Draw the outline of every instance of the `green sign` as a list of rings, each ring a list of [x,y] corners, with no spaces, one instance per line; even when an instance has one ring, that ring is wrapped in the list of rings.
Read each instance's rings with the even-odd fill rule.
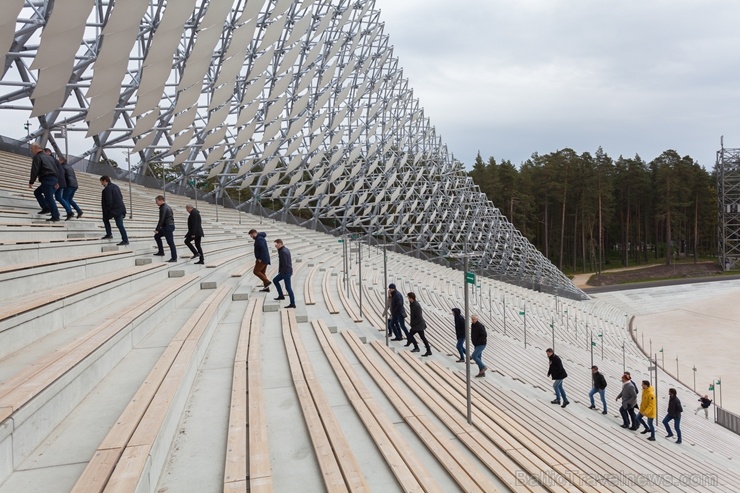
[[[191,186],[195,186],[196,183],[194,179],[193,181],[192,179],[188,181],[188,184]]]
[[[519,315],[525,315],[525,311],[523,310],[519,312]]]
[[[471,284],[475,285],[476,281],[476,276],[474,273],[470,272],[465,272],[465,281],[467,284]]]
[[[338,243],[342,243],[345,241],[342,239],[338,239]]]

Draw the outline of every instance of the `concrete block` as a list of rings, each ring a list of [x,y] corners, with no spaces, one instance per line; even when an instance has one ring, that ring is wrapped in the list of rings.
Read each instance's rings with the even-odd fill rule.
[[[303,323],[308,322],[308,317],[306,313],[304,312],[297,312],[295,316],[296,316],[296,321],[299,323]]]
[[[338,328],[335,326],[328,326],[328,329],[330,333],[334,334],[338,333]]]
[[[276,303],[264,303],[263,306],[263,312],[278,312],[279,310],[280,305]]]
[[[168,277],[173,278],[184,277],[186,271],[182,270],[169,270],[168,273]]]
[[[117,251],[119,250],[118,246],[114,245],[109,245],[111,246],[105,246],[101,247],[101,252],[108,252]]]
[[[318,270],[321,272],[327,271],[326,270],[326,268],[324,267],[322,267]]]
[[[245,301],[249,299],[249,295],[250,294],[242,292],[244,293],[233,293],[232,296],[232,301]]]
[[[138,259],[135,259],[135,264],[136,266],[147,265],[152,263],[152,259],[148,258],[142,258]]]
[[[333,277],[338,276],[338,273],[336,272],[334,272],[330,275]]]
[[[358,339],[364,344],[368,343],[367,342],[367,340],[366,336],[359,336]]]
[[[296,261],[296,263],[301,263],[303,260],[301,258],[297,258]]]
[[[216,289],[217,287],[217,282],[211,281],[204,281],[200,283],[201,289]]]
[[[308,267],[313,267],[316,265],[313,263],[308,263]]]
[[[84,238],[86,237],[85,233],[68,233],[67,236],[68,239],[71,239]]]

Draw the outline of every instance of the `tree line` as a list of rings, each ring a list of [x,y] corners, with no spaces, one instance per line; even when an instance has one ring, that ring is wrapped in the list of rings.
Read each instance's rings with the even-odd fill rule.
[[[670,266],[677,258],[687,257],[697,261],[700,257],[717,256],[717,202],[716,179],[689,156],[680,156],[675,150],[667,150],[648,163],[640,157],[611,159],[600,147],[595,153],[584,152],[580,155],[569,148],[543,155],[535,154],[518,168],[507,160],[498,163],[492,156],[486,162],[478,155],[469,175],[506,218],[560,269],[567,272],[600,272],[606,266],[613,267],[649,263],[661,258]]]

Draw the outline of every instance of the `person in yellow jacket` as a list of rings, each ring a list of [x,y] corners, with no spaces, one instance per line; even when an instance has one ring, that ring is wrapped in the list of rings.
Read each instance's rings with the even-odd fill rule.
[[[655,441],[655,437],[654,420],[657,415],[657,410],[654,389],[647,380],[642,380],[642,395],[638,417],[638,421],[645,429],[640,433],[645,434],[650,433],[649,441]],[[644,417],[647,417],[647,423],[645,422]]]

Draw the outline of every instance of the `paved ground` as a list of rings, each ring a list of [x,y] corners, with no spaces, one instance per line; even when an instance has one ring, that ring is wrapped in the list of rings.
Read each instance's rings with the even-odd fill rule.
[[[722,387],[722,404],[725,409],[740,414],[740,359],[736,356],[740,346],[740,280],[733,279],[713,282],[694,282],[670,286],[650,287],[598,293],[588,293],[592,297],[612,304],[636,316],[633,327],[637,327],[637,339],[646,349],[658,354],[658,360],[665,360],[665,369],[675,375],[678,366],[679,378],[691,388],[695,384],[692,368],[696,367],[696,392],[712,394],[707,388],[713,380],[721,379],[722,385],[716,387],[716,402],[720,401],[720,386]],[[694,408],[693,403],[685,403],[687,408]]]

